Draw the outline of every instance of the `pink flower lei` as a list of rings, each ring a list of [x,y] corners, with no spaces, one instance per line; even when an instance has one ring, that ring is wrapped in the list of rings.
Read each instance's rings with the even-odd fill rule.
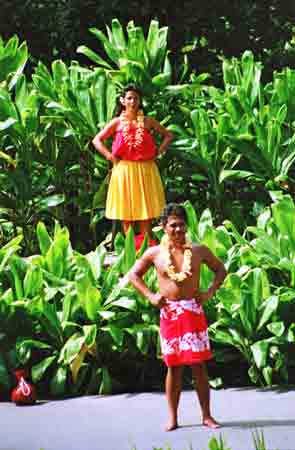
[[[130,120],[126,117],[126,113],[124,111],[121,115],[122,132],[126,145],[131,149],[138,147],[142,144],[144,136],[144,115],[142,110],[139,110],[135,120]],[[131,130],[135,128],[135,133],[131,133]]]

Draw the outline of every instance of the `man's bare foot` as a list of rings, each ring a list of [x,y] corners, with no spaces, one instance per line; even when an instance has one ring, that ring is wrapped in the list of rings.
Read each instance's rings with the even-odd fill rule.
[[[203,418],[203,425],[208,427],[209,428],[213,429],[220,428],[221,425],[213,418],[210,416]]]
[[[170,432],[168,431],[172,431],[178,428],[178,423],[173,421],[171,421],[171,423],[170,421],[166,427],[165,426],[165,431]]]

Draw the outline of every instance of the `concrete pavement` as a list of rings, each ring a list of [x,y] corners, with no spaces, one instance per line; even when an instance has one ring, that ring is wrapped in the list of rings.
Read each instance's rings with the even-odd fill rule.
[[[83,397],[57,401],[42,402],[30,407],[18,407],[11,403],[0,403],[0,450],[135,450],[150,450],[161,447],[165,450],[170,445],[172,450],[208,450],[208,443],[211,437],[222,434],[226,442],[226,449],[237,450],[254,450],[252,434],[256,429],[264,432],[267,450],[295,450],[295,387],[287,390],[273,389],[238,388],[211,391],[212,405],[212,413],[223,425],[221,429],[214,431],[201,426],[198,406],[194,391],[184,391],[181,398],[179,416],[180,429],[169,433],[163,432],[167,411],[164,393],[146,393]]]

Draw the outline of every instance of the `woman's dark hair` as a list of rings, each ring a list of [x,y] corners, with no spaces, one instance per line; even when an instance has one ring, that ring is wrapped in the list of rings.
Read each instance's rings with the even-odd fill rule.
[[[143,93],[139,86],[138,86],[134,84],[129,84],[121,91],[117,101],[116,114],[114,115],[119,116],[125,108],[124,107],[121,102],[121,97],[125,97],[127,93],[131,91],[137,93],[139,97],[140,101],[139,107],[141,108],[139,109],[143,109],[142,101]]]
[[[184,207],[183,206],[176,203],[170,203],[165,206],[165,207],[162,212],[161,217],[161,223],[165,226],[167,223],[169,217],[172,216],[178,217],[183,219],[186,224],[187,220],[186,211]]]

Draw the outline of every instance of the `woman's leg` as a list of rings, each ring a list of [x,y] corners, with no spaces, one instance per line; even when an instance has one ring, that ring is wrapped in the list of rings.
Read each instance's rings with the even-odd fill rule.
[[[122,226],[124,234],[127,235],[129,228],[129,227],[134,225],[134,222],[130,221],[122,221]]]
[[[147,233],[150,239],[151,237],[152,239],[152,228],[151,223],[152,225],[152,219],[146,219],[148,220],[143,220],[139,221],[140,233],[144,235]]]

